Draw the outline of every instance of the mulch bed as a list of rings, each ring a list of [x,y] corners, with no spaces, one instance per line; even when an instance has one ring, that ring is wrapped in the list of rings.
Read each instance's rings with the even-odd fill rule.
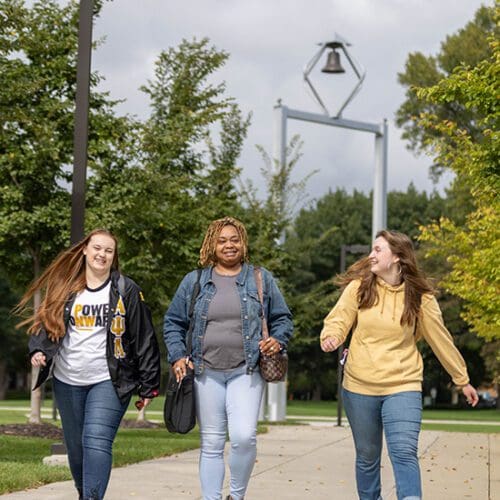
[[[120,427],[125,428],[156,428],[160,427],[160,425],[154,422],[147,421],[147,420],[143,421],[139,421],[131,419],[123,419],[120,425]]]
[[[63,436],[62,430],[58,427],[54,425],[46,423],[42,423],[40,424],[10,424],[0,425],[0,434],[31,437],[47,438],[57,440],[61,440]]]
[[[35,437],[59,440],[63,440],[63,434],[62,429],[54,425],[47,423],[43,423],[39,424],[8,424],[0,425],[0,434],[16,436]],[[121,423],[121,428],[156,428],[161,426],[156,423],[148,421],[140,421],[125,419]]]

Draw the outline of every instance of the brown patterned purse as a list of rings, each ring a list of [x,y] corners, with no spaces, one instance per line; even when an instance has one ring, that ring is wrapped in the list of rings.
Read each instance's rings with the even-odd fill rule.
[[[288,363],[288,357],[286,352],[281,351],[271,356],[260,353],[259,363],[260,373],[264,380],[268,382],[277,382],[284,381],[287,373]],[[254,267],[254,274],[260,302],[262,307],[262,337],[264,341],[269,337],[269,332],[265,316],[263,298],[262,272],[260,268]]]

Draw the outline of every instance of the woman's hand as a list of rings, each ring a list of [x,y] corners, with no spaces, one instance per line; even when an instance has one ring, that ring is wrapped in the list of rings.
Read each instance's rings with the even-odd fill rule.
[[[40,351],[36,351],[31,357],[31,363],[33,367],[37,367],[46,366],[46,357],[44,353]]]
[[[476,406],[479,401],[479,397],[476,390],[471,384],[467,384],[466,386],[462,387],[462,391],[466,398],[469,405],[473,406],[472,407]]]
[[[177,382],[180,382],[185,376],[187,372],[187,367],[194,369],[193,363],[186,357],[178,359],[172,366],[172,369],[176,377]]]
[[[281,349],[281,345],[274,337],[269,337],[265,340],[261,340],[259,343],[259,348],[261,353],[265,355],[270,356],[277,354]]]
[[[337,349],[339,345],[338,340],[332,337],[328,337],[322,341],[320,345],[321,345],[321,349],[325,352],[331,352]]]

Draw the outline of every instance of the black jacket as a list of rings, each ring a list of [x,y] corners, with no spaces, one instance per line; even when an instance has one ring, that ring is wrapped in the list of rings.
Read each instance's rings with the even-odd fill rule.
[[[141,397],[146,398],[156,397],[159,393],[160,377],[160,354],[157,340],[152,323],[150,311],[144,301],[141,290],[135,282],[127,277],[123,276],[123,297],[120,296],[119,283],[120,273],[113,271],[111,276],[109,320],[107,330],[106,356],[111,379],[119,398],[123,401],[136,389]],[[42,328],[38,334],[30,337],[29,346],[30,356],[39,351],[44,353],[47,361],[46,366],[41,368],[34,388],[39,387],[49,376],[54,357],[58,351],[62,341],[56,342],[49,339],[46,331]],[[68,299],[64,309],[64,321],[67,328],[75,296]],[[125,319],[125,329],[122,333],[116,326],[122,324],[123,311]]]

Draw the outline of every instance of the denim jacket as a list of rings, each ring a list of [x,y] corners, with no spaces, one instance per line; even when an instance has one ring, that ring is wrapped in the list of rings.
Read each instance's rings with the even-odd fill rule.
[[[262,309],[254,276],[254,266],[244,263],[236,281],[241,307],[243,345],[248,373],[254,371],[258,363],[259,355],[259,348],[258,344],[262,337]],[[164,339],[168,352],[168,362],[173,363],[186,355],[186,334],[189,324],[189,308],[194,287],[197,277],[197,271],[192,271],[185,276],[180,284],[164,317]],[[276,283],[270,272],[262,268],[264,309],[268,324],[269,334],[279,342],[285,349],[293,331],[292,316]],[[202,270],[200,278],[200,291],[195,303],[193,315],[193,327],[192,358],[194,362],[196,375],[202,373],[204,367],[202,356],[204,335],[206,330],[209,304],[216,293],[216,288],[212,278],[213,267],[207,267]]]

